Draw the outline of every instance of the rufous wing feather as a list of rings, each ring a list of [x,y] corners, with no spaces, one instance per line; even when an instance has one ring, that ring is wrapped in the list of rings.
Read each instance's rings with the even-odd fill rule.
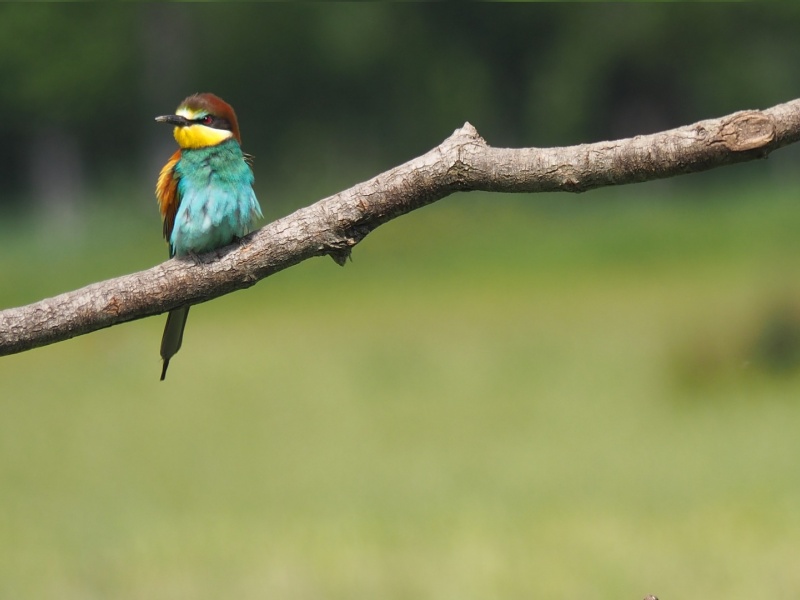
[[[180,200],[178,188],[178,177],[175,171],[175,167],[182,156],[180,148],[171,157],[162,169],[157,182],[156,191],[156,195],[163,223],[163,232],[165,239],[169,242]]]

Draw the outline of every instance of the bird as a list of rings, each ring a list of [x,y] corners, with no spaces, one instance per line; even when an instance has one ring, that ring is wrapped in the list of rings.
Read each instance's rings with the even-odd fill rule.
[[[185,98],[178,106],[175,113],[156,117],[155,121],[172,125],[174,137],[179,147],[160,171],[156,186],[156,196],[163,224],[163,235],[169,244],[169,257],[195,256],[227,245],[249,233],[257,219],[263,215],[253,188],[254,178],[250,156],[242,152],[240,130],[235,112],[231,105],[212,93],[196,93]],[[189,309],[188,304],[169,311],[162,339],[160,352],[163,362],[160,380],[165,379],[170,360],[180,349]]]

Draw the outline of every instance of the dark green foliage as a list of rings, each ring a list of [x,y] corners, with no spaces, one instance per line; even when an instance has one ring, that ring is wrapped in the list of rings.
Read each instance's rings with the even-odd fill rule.
[[[1,205],[10,202],[8,184],[26,185],[26,154],[33,129],[56,126],[77,137],[85,156],[88,184],[120,172],[137,182],[152,179],[151,156],[158,147],[151,117],[172,109],[187,93],[212,90],[232,102],[240,114],[245,149],[257,156],[257,178],[268,178],[273,191],[313,177],[319,194],[332,191],[425,151],[468,119],[496,146],[562,145],[649,132],[744,108],[765,107],[794,97],[800,73],[797,57],[800,11],[792,5],[466,5],[346,4],[290,5],[286,4],[124,5],[5,5],[0,8],[0,127],[6,143],[0,153]]]

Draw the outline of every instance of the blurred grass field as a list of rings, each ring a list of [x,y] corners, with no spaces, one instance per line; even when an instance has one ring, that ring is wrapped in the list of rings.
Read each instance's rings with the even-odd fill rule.
[[[183,349],[160,384],[158,348],[164,317],[131,323],[0,360],[0,598],[219,599],[281,598],[386,599],[640,598],[651,592],[663,599],[793,597],[800,594],[800,480],[797,476],[800,375],[797,369],[800,245],[800,207],[795,189],[715,184],[703,189],[675,181],[569,196],[458,195],[381,227],[354,250],[354,260],[342,270],[327,258],[308,261],[252,288],[192,309]],[[2,228],[0,307],[18,305],[153,264],[164,258],[157,217],[133,212],[120,232],[100,216],[79,239],[51,244],[20,226]]]

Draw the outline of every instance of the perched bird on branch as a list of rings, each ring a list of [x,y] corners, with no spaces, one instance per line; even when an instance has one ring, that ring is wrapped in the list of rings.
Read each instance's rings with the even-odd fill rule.
[[[156,187],[156,195],[163,222],[163,233],[169,244],[170,257],[200,254],[222,247],[249,233],[255,220],[263,215],[253,189],[254,176],[247,157],[241,150],[241,138],[236,116],[232,107],[214,94],[203,93],[189,96],[178,107],[175,114],[156,117],[156,121],[174,125],[173,134],[180,147],[161,170]],[[161,344],[162,369],[161,380],[164,380],[170,360],[180,349],[189,307],[184,305],[169,312]]]

